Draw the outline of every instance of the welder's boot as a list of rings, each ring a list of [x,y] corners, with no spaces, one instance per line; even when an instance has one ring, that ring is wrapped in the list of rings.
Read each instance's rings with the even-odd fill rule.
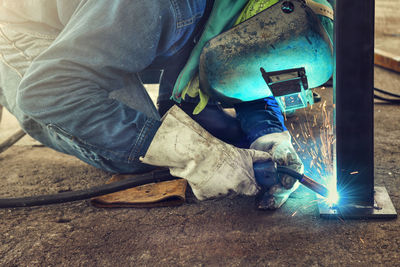
[[[140,158],[143,163],[152,165],[169,167],[170,173],[174,176],[184,178],[189,182],[196,197],[201,200],[223,196],[233,193],[234,194],[254,195],[260,190],[254,178],[253,162],[264,161],[271,159],[271,155],[266,152],[247,149],[241,149],[228,144],[216,138],[209,133],[179,108],[174,105],[165,115],[162,119],[162,123],[154,137],[144,157]]]

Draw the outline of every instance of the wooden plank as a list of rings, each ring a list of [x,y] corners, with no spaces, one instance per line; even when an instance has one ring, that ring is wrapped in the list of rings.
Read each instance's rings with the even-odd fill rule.
[[[400,72],[400,56],[383,50],[379,49],[376,48],[374,52],[374,63],[379,66],[390,69],[397,72]]]
[[[375,47],[374,60],[376,65],[398,72],[400,72],[400,0],[375,0]]]

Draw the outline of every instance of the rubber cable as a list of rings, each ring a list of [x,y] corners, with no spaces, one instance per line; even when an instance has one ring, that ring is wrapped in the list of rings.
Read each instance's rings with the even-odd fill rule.
[[[0,199],[0,208],[8,208],[25,207],[38,206],[63,203],[87,199],[94,197],[111,193],[146,184],[177,179],[176,177],[171,176],[168,169],[158,170],[148,173],[136,175],[134,177],[125,179],[120,181],[98,186],[83,190],[71,191],[48,195],[44,195],[18,198],[4,198]]]
[[[386,95],[392,96],[395,97],[400,98],[400,95],[398,94],[392,93],[378,88],[374,88],[375,91],[382,93]]]
[[[375,91],[395,98],[389,98],[377,95],[378,94],[374,94],[374,98],[380,100],[388,102],[394,104],[400,104],[400,95],[383,90],[378,88],[374,88],[374,92]]]
[[[374,95],[374,98],[380,100],[388,102],[394,104],[400,104],[400,99],[391,99],[383,97],[376,95]]]

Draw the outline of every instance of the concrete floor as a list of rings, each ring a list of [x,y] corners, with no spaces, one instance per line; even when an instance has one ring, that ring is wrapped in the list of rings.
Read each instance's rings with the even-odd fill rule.
[[[0,210],[0,266],[221,266],[400,266],[400,220],[324,220],[319,218],[315,197],[309,190],[301,187],[279,211],[271,212],[254,210],[254,199],[247,197],[197,202],[190,193],[186,203],[180,207],[144,209],[101,209],[91,206],[88,200],[51,206]],[[28,138],[0,155],[0,197],[44,194],[85,188],[106,182],[110,175],[87,165],[72,157],[64,155],[39,145]],[[386,186],[396,210],[400,211],[400,114],[398,106],[375,103],[375,184]],[[288,121],[288,125],[294,124],[292,135],[299,140],[301,134],[301,125],[311,118],[316,117],[313,130],[316,134],[324,123],[320,115],[323,108],[320,104],[315,104],[312,109],[300,112]],[[380,68],[375,67],[375,86],[400,94],[400,75]],[[0,127],[1,139],[18,127],[7,114]],[[332,112],[332,90],[328,88],[318,90],[327,102],[327,111]],[[300,157],[308,158],[308,151],[300,142]],[[155,92],[155,86],[150,86],[148,91]]]

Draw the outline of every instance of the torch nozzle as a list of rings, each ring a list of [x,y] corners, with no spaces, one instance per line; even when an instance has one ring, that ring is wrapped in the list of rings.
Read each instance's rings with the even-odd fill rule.
[[[326,198],[328,198],[329,194],[329,190],[326,187],[319,183],[309,177],[305,175],[302,176],[304,177],[300,180],[299,181],[308,188]]]
[[[328,188],[317,182],[311,178],[303,174],[301,174],[287,167],[279,166],[277,168],[278,173],[284,173],[296,179],[305,186],[315,192],[326,198],[328,198],[329,194],[329,192]]]

